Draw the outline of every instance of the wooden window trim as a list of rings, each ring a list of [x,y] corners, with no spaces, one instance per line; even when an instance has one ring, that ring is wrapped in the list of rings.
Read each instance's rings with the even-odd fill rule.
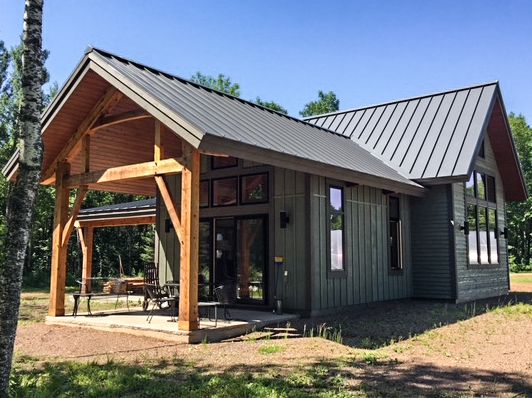
[[[345,231],[346,227],[345,220],[346,222],[345,211],[345,186],[337,183],[327,183],[326,202],[327,209],[326,214],[326,242],[327,274],[327,278],[331,279],[340,278],[347,278],[346,246],[346,235]],[[331,199],[330,194],[331,188],[341,189],[342,193],[342,211],[333,213],[342,213],[342,263],[343,269],[339,270],[331,270],[331,239],[330,218],[332,213],[330,209],[330,201]]]

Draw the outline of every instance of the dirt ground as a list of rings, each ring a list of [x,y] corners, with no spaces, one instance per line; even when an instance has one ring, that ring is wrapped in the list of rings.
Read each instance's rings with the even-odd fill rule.
[[[335,372],[354,385],[367,384],[378,395],[415,396],[532,396],[532,295],[526,292],[531,287],[527,283],[505,301],[487,302],[457,306],[449,304],[410,300],[383,304],[312,320],[302,320],[295,326],[301,331],[317,324],[330,325],[331,330],[342,328],[342,343],[316,337],[280,338],[261,338],[261,334],[245,336],[239,341],[192,345],[176,344],[151,338],[83,328],[52,326],[37,322],[25,324],[19,328],[16,344],[16,354],[20,361],[27,357],[37,361],[60,361],[64,360],[105,362],[110,360],[134,363],[181,360],[193,366],[213,372],[276,372],[282,375],[307,367],[324,367]],[[523,303],[508,305],[510,299]]]

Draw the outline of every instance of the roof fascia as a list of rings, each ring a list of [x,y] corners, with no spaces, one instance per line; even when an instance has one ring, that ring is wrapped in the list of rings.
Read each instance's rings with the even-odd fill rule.
[[[342,168],[303,158],[253,146],[225,138],[206,134],[199,148],[201,152],[209,153],[216,152],[222,152],[228,155],[247,159],[258,162],[275,166],[336,179],[393,191],[419,197],[423,196],[425,192],[425,188],[415,183],[407,184],[368,174]]]
[[[496,91],[501,109],[503,115],[506,128],[506,133],[508,134],[514,160],[516,164],[520,179],[521,185],[523,192],[525,201],[529,196],[529,194],[526,182],[517,150],[515,146],[515,143],[509,122],[506,110],[503,99],[501,90],[498,84]]]

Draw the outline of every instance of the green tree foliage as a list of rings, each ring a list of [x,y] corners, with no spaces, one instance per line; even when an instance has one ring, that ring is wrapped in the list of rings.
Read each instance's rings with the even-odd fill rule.
[[[191,77],[191,81],[202,85],[210,88],[216,90],[232,95],[236,97],[240,97],[240,84],[231,82],[231,78],[222,74],[220,74],[216,77],[205,75],[198,71]]]
[[[530,196],[526,202],[511,202],[507,204],[507,208],[508,226],[510,231],[509,242],[509,250],[512,261],[516,269],[528,269],[532,270],[532,199]],[[532,193],[532,128],[527,122],[524,116],[511,113],[509,117],[510,124],[518,153],[529,193]]]
[[[277,103],[273,101],[264,101],[259,97],[258,96],[254,102],[259,105],[286,115],[288,114],[288,112],[284,107]]]
[[[339,100],[334,92],[330,91],[327,94],[320,90],[318,93],[318,100],[309,102],[304,106],[303,110],[299,112],[301,116],[306,117],[328,113],[338,111],[339,109]]]

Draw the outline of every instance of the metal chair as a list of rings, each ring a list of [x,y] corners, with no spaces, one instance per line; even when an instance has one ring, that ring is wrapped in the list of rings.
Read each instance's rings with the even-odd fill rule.
[[[149,301],[155,300],[160,309],[161,308],[160,303],[157,303],[157,299],[164,298],[169,296],[168,292],[161,288],[159,281],[158,268],[155,263],[146,263],[144,269],[144,284],[143,289],[144,293],[143,310],[146,311],[149,305]]]
[[[234,304],[236,301],[236,283],[227,283],[214,288],[214,294],[216,298],[216,301],[220,303],[223,307],[224,311],[224,319],[227,320],[233,319],[227,306]]]
[[[146,320],[150,323],[153,318],[153,313],[156,307],[162,309],[165,302],[171,310],[171,320],[174,321],[176,312],[177,304],[179,299],[178,295],[169,297],[168,295],[162,295],[163,293],[159,292],[160,287],[152,284],[145,284],[144,288],[150,301],[152,302],[152,306]]]

